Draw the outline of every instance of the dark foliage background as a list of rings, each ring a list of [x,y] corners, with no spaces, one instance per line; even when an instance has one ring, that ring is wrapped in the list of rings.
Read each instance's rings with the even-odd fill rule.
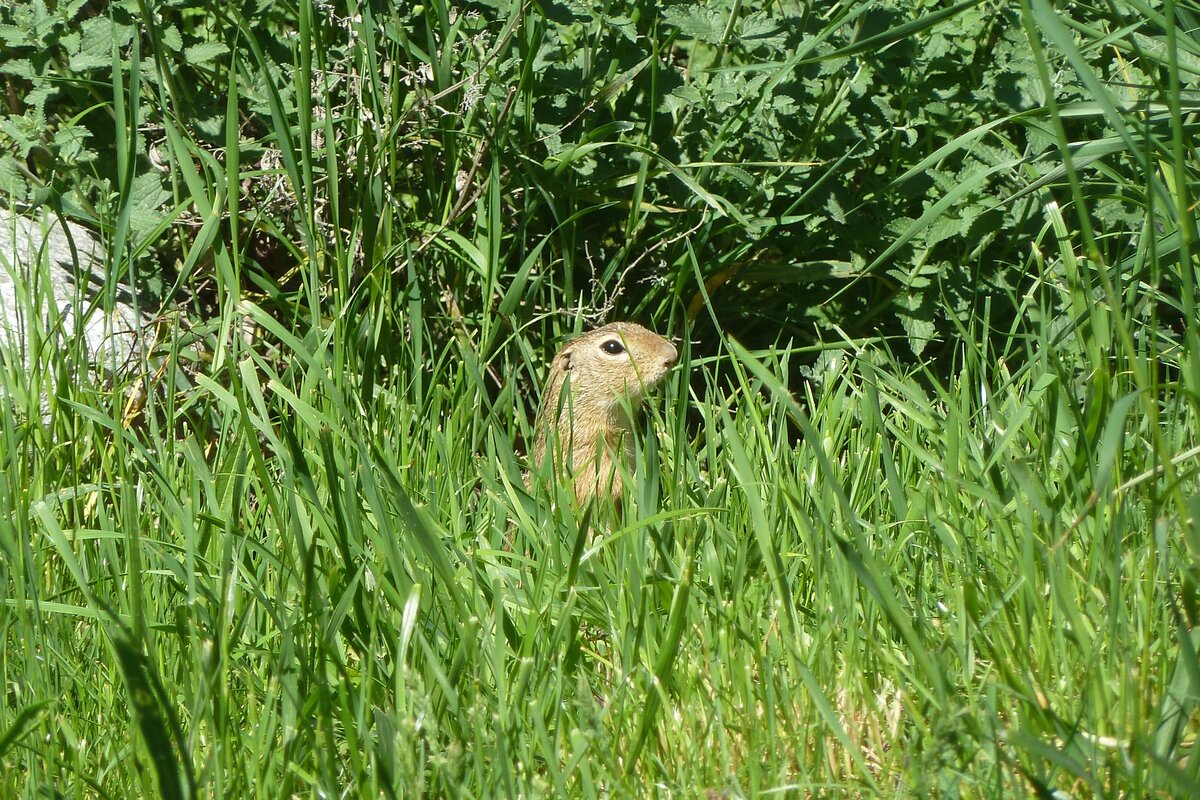
[[[1152,198],[1129,188],[1160,145],[1169,93],[1164,16],[1145,3],[1072,3],[1063,8],[1070,51],[1050,49],[1045,77],[1035,69],[1028,18],[1019,4],[987,2],[811,5],[761,2],[480,2],[463,6],[317,3],[301,9],[268,0],[238,4],[75,2],[19,3],[0,9],[7,113],[0,122],[0,185],[20,205],[50,204],[96,227],[123,218],[118,244],[144,254],[147,284],[163,301],[193,301],[198,318],[209,317],[222,295],[222,261],[284,318],[352,309],[375,319],[367,344],[386,359],[386,331],[404,332],[403,311],[419,311],[436,336],[501,318],[507,330],[539,329],[546,312],[580,309],[595,318],[691,319],[694,339],[711,340],[714,325],[749,342],[833,342],[885,336],[915,356],[937,356],[967,323],[1020,328],[1021,300],[1038,283],[1037,252],[1052,201],[1095,229],[1093,257],[1108,265],[1123,286],[1139,285],[1178,309],[1177,290],[1151,269],[1145,233],[1156,236],[1159,259],[1179,246]],[[1047,121],[1047,87],[1068,123],[1070,150],[1087,177],[1076,209],[1064,178],[1062,149]],[[303,286],[299,277],[309,260],[348,251],[356,265]],[[132,58],[140,66],[123,110],[110,104],[115,65]],[[1187,35],[1180,41],[1183,105],[1190,109],[1198,55]],[[1121,104],[1102,103],[1078,76],[1085,66]],[[474,212],[490,196],[500,201],[483,219]],[[1058,314],[1061,298],[1047,298],[1041,313]],[[137,139],[121,140],[120,113]],[[1176,7],[1185,29],[1193,9]]]

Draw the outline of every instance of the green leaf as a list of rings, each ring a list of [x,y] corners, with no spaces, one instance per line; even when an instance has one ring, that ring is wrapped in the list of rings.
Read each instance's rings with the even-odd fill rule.
[[[222,42],[205,42],[188,47],[185,52],[185,58],[188,63],[193,65],[204,64],[226,55],[230,52],[228,46]]]

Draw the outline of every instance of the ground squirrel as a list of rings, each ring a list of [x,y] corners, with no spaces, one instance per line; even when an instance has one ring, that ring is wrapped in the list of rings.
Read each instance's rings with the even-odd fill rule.
[[[632,322],[617,322],[595,329],[565,344],[552,361],[537,416],[532,471],[543,468],[548,442],[552,442],[552,467],[554,474],[572,476],[576,497],[581,505],[594,495],[620,500],[622,489],[621,471],[614,466],[614,453],[628,467],[631,463],[633,447],[633,415],[647,392],[658,384],[678,359],[677,348],[661,336]]]

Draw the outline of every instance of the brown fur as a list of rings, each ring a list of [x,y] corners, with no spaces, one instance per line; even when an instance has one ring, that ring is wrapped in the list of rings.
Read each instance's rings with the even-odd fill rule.
[[[623,488],[620,470],[614,465],[614,455],[629,467],[633,452],[633,420],[630,414],[638,409],[646,393],[659,383],[678,359],[677,349],[668,340],[632,322],[606,324],[567,343],[553,359],[538,412],[532,469],[540,469],[546,459],[548,442],[553,442],[551,461],[554,476],[570,475],[580,505],[596,495],[619,501]]]

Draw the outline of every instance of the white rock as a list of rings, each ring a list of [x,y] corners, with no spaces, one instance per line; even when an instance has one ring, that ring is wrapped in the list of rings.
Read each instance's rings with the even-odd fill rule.
[[[15,355],[22,365],[28,365],[31,348],[40,344],[39,354],[45,354],[45,347],[68,348],[78,342],[88,367],[111,377],[135,371],[142,357],[137,349],[147,323],[134,308],[128,287],[118,285],[115,305],[106,309],[105,260],[101,245],[88,230],[69,221],[65,226],[52,214],[44,212],[35,217],[24,217],[0,207],[0,349],[11,365]]]

